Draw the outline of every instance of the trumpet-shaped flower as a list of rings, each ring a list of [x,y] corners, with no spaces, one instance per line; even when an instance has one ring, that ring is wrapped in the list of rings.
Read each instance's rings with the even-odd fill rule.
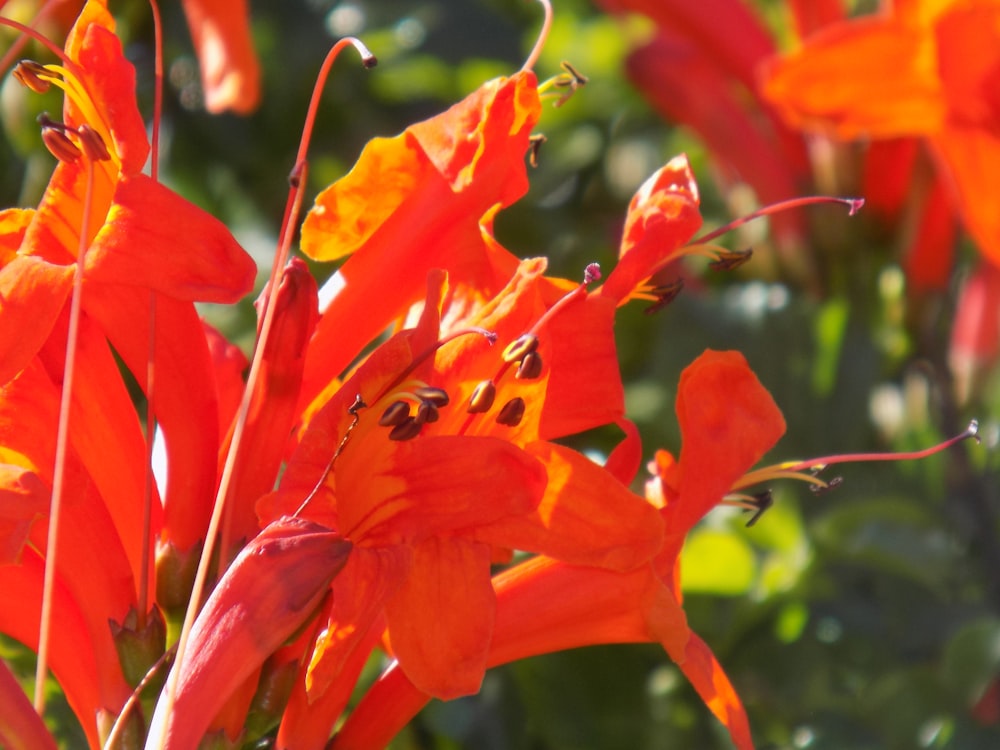
[[[657,507],[666,532],[657,555],[650,563],[625,572],[582,566],[541,556],[510,568],[493,579],[497,595],[497,620],[488,663],[492,666],[552,651],[604,643],[659,642],[686,675],[710,709],[728,729],[735,745],[742,750],[753,747],[745,712],[734,689],[708,646],[688,627],[681,603],[678,557],[685,537],[697,521],[723,500],[737,482],[784,433],[784,421],[777,406],[738,353],[708,351],[684,370],[678,390],[677,410],[683,441],[679,462],[660,451],[647,495],[652,506]],[[399,669],[386,673],[352,715],[334,744],[338,750],[366,747],[386,741],[424,704],[419,691]],[[371,722],[371,711],[382,715],[381,723]]]
[[[789,122],[796,127],[825,132],[843,139],[918,136],[926,139],[943,173],[965,225],[985,255],[994,263],[1000,262],[1000,222],[984,196],[996,192],[1000,145],[996,135],[1000,119],[996,93],[1000,58],[1000,4],[992,0],[955,0],[947,2],[904,0],[879,13],[834,24],[808,40],[802,48],[773,62],[765,73],[763,92]]]

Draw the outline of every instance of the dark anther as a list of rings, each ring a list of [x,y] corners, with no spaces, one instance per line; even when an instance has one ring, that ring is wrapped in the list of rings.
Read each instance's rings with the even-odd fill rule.
[[[408,417],[400,424],[395,426],[389,433],[389,439],[395,441],[406,441],[414,438],[420,433],[422,426],[417,420],[412,417]]]
[[[517,426],[523,418],[525,413],[525,401],[520,397],[516,397],[505,403],[496,418],[496,423],[508,426]]]
[[[578,71],[570,63],[563,61],[560,65],[566,73],[555,78],[553,83],[558,87],[567,89],[566,93],[561,96],[554,104],[555,107],[561,107],[572,95],[578,88],[586,84],[589,79]]]
[[[494,384],[491,380],[486,380],[479,383],[474,390],[470,398],[469,404],[467,408],[467,413],[482,413],[488,411],[493,405],[496,395],[496,388]]]
[[[355,400],[352,404],[348,409],[348,411],[351,415],[356,416],[361,409],[367,408],[367,405],[360,394],[356,394]]]
[[[85,123],[81,125],[77,128],[77,132],[83,152],[93,161],[107,161],[112,158],[103,139],[100,134],[89,125]]]
[[[50,81],[44,76],[52,76],[40,63],[30,60],[21,60],[13,70],[13,75],[17,81],[31,90],[36,93],[44,93],[48,91],[51,85]]]
[[[399,425],[410,418],[410,408],[408,403],[401,400],[397,400],[388,406],[380,418],[378,424],[381,426],[390,426],[394,427]]]
[[[752,527],[760,518],[773,504],[773,495],[771,490],[767,490],[754,495],[754,502],[753,504],[755,509],[753,514],[746,524],[747,528]]]
[[[376,67],[378,63],[376,56],[370,54],[363,57],[362,60],[363,67],[366,69],[372,69]]]
[[[437,407],[442,407],[447,405],[450,399],[446,391],[440,388],[426,386],[418,388],[414,391],[414,395],[423,401],[427,401]]]
[[[562,69],[566,71],[572,77],[573,83],[577,86],[582,86],[589,82],[589,78],[580,73],[572,64],[567,61],[562,61],[561,64]]]
[[[837,487],[843,483],[843,477],[838,476],[827,481],[825,486],[813,484],[809,485],[811,491],[815,494],[821,494]]]
[[[524,334],[505,348],[501,358],[508,363],[519,362],[525,355],[535,351],[538,347],[539,342],[538,337],[533,334]]]
[[[421,425],[438,421],[440,415],[437,407],[431,402],[426,400],[419,403],[416,414],[414,418],[417,423]]]
[[[684,286],[684,278],[680,278],[669,284],[652,289],[652,293],[657,297],[657,301],[645,309],[644,314],[651,315],[670,304],[680,293]]]
[[[41,113],[37,119],[42,128],[41,135],[43,142],[51,153],[60,161],[68,163],[75,163],[82,155],[82,151],[66,134],[66,126],[53,120],[45,113]]]
[[[596,281],[599,281],[602,277],[600,266],[597,262],[591,263],[586,266],[584,274],[584,284],[588,285]]]
[[[543,363],[540,355],[536,352],[530,352],[522,358],[515,375],[516,379],[528,380],[538,378],[541,374],[543,367]]]
[[[745,250],[739,251],[730,251],[720,252],[718,259],[709,263],[709,267],[714,270],[727,271],[737,268],[750,260],[752,256],[752,247]]]
[[[529,163],[531,167],[536,168],[538,167],[539,162],[538,158],[541,147],[548,139],[542,134],[534,134],[529,137]]]

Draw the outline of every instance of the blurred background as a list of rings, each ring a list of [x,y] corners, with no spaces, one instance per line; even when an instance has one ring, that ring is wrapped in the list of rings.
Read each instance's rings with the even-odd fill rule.
[[[818,496],[799,485],[773,485],[776,505],[751,529],[737,510],[718,508],[691,535],[683,558],[685,604],[692,627],[710,644],[743,698],[760,748],[1000,748],[1000,539],[998,535],[998,396],[995,345],[956,356],[956,310],[979,261],[975,247],[957,234],[933,283],[913,284],[905,252],[914,216],[820,206],[757,222],[719,240],[734,249],[754,248],[754,260],[732,272],[715,272],[696,262],[680,270],[687,287],[673,303],[651,316],[636,302],[621,311],[617,331],[630,417],[641,427],[647,458],[658,448],[681,448],[672,404],[680,371],[705,348],[741,350],[784,412],[789,432],[767,459],[772,462],[849,452],[916,449],[961,432],[972,417],[980,419],[982,444],[967,443],[921,462],[837,466],[842,485]],[[300,0],[282,3],[251,2],[254,34],[264,71],[263,105],[251,116],[208,115],[202,107],[196,59],[180,8],[165,3],[167,78],[162,140],[162,179],[223,219],[265,269],[273,249],[313,79],[333,38],[358,34],[379,58],[379,67],[367,72],[347,53],[327,85],[311,150],[307,201],[350,168],[365,143],[444,109],[488,79],[519,70],[542,24],[540,6],[526,0]],[[715,89],[696,90],[698,53],[685,47],[684,29],[667,31],[650,18],[616,11],[639,3],[557,0],[555,22],[536,70],[541,80],[557,75],[564,59],[590,78],[587,85],[558,109],[547,104],[538,130],[547,136],[527,196],[497,219],[497,238],[519,256],[547,255],[557,273],[576,279],[591,260],[612,268],[628,199],[649,174],[677,153],[687,152],[698,178],[706,226],[719,226],[774,199],[812,193],[863,195],[866,145],[801,138],[791,147],[768,152],[752,140],[718,141],[728,122],[713,120]],[[730,747],[723,731],[658,646],[597,647],[532,659],[490,672],[479,696],[430,706],[392,747],[558,750]],[[4,206],[35,205],[53,167],[33,121],[39,110],[60,111],[59,97],[30,95],[8,77],[3,83],[0,189]],[[152,112],[152,29],[144,3],[112,3],[139,76],[140,107]],[[792,16],[783,1],[741,4],[781,51],[795,40]],[[721,77],[727,96],[773,140],[790,137],[768,118],[747,82]],[[206,315],[245,348],[253,342],[254,318],[250,300],[235,310],[206,310]],[[757,161],[778,169],[786,157],[790,192],[773,196],[748,167]],[[670,44],[650,59],[649,46],[664,37]],[[598,449],[613,435],[587,437]],[[335,268],[312,266],[321,281]]]

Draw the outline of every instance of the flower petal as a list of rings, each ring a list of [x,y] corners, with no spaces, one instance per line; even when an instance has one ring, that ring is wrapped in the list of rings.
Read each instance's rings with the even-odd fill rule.
[[[679,463],[678,498],[664,508],[664,518],[669,536],[682,538],[699,519],[722,499],[736,480],[750,469],[777,441],[785,431],[785,422],[774,400],[752,372],[742,354],[733,351],[723,352],[707,350],[682,372],[678,390],[676,410],[683,440]]]
[[[453,284],[463,284],[489,296],[504,286],[517,261],[491,237],[491,218],[497,206],[509,205],[527,191],[525,159],[530,132],[540,111],[534,74],[526,73],[489,82],[447,112],[410,128],[393,139],[376,139],[368,144],[351,173],[321,192],[302,226],[302,251],[314,259],[331,260],[354,253],[336,275],[338,290],[321,317],[307,361],[302,396],[308,403],[332,379],[338,377],[364,346],[420,299],[428,270],[440,267],[453,275]]]
[[[0,464],[0,565],[12,565],[17,563],[34,523],[48,513],[51,492],[34,472],[19,466]]]
[[[256,273],[256,264],[239,245],[222,222],[144,174],[119,179],[107,217],[85,257],[85,272],[89,281],[141,286],[180,300],[225,303],[235,303],[251,289]]]
[[[413,566],[404,583],[386,602],[386,615],[392,648],[402,668],[417,687],[430,695],[446,700],[478,692],[486,669],[487,654],[493,631],[495,599],[490,580],[490,548],[486,545],[454,538],[432,537],[414,547]]]
[[[166,716],[166,690],[161,696],[151,721],[147,748],[194,748],[217,713],[231,694],[265,659],[312,616],[329,585],[347,561],[352,545],[334,532],[301,519],[284,518],[264,529],[243,551],[216,586],[192,627],[186,659],[174,669],[180,669],[172,713]]]
[[[575,564],[622,570],[632,569],[650,560],[662,544],[662,525],[656,509],[622,485],[604,469],[576,451],[550,443],[532,443],[525,447],[526,452],[534,456],[545,466],[548,479],[543,499],[534,512],[503,520],[476,533],[476,538],[493,544],[546,555]]]
[[[621,302],[643,281],[660,268],[673,251],[689,240],[701,225],[698,189],[686,157],[680,156],[673,159],[646,180],[631,200],[619,252],[619,262],[598,291],[600,295]]]
[[[802,50],[776,60],[764,70],[762,95],[775,106],[789,124],[805,129],[826,131],[845,139],[861,136],[880,137],[933,133],[943,124],[946,107],[938,74],[932,40],[919,28],[902,24],[885,17],[865,17],[828,27],[813,37]]]
[[[7,382],[26,366],[48,338],[71,290],[74,267],[53,264],[34,256],[16,255],[7,261],[0,259],[0,314],[4,322],[0,330],[0,384]]]
[[[948,173],[945,178],[962,215],[966,227],[982,253],[996,265],[1000,265],[1000,216],[991,209],[992,203],[982,197],[996,194],[1000,189],[1000,141],[995,132],[985,128],[955,125],[949,125],[939,134],[931,138],[931,146],[947,167]]]
[[[546,482],[545,467],[531,455],[499,438],[451,436],[420,437],[411,441],[392,443],[385,439],[388,450],[384,458],[370,451],[345,451],[337,463],[338,510],[342,527],[351,538],[375,544],[385,541],[420,541],[436,535],[493,524],[510,517],[531,512],[542,498]]]
[[[729,731],[731,740],[738,750],[753,750],[754,746],[745,710],[739,697],[715,656],[702,639],[692,632],[688,638],[683,654],[671,654],[707,706]]]
[[[250,18],[247,0],[183,0],[182,3],[201,68],[206,110],[214,114],[228,110],[246,115],[257,107],[260,97],[260,71],[250,32]]]
[[[5,661],[0,661],[0,745],[11,750],[57,750],[55,739],[48,731],[40,716],[36,713],[23,688],[11,672]]]

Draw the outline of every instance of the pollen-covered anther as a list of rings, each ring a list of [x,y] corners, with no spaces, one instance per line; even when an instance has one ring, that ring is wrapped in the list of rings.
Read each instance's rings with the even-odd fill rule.
[[[717,259],[709,263],[709,267],[714,270],[727,271],[735,269],[749,261],[752,257],[752,248],[748,248],[740,251],[726,251],[720,252]]]
[[[14,78],[23,85],[35,93],[46,93],[49,89],[51,85],[49,78],[52,74],[40,63],[30,60],[22,60],[15,67],[13,71]]]
[[[503,362],[509,363],[520,362],[526,355],[535,352],[539,344],[538,336],[528,333],[523,335],[507,346],[502,355]]]
[[[445,406],[449,403],[450,399],[446,391],[440,388],[428,386],[423,386],[414,390],[414,395],[423,402],[428,402],[432,404],[436,407],[441,407]]]
[[[112,158],[103,139],[100,134],[89,125],[84,123],[76,129],[83,152],[93,161],[107,161]]]
[[[412,439],[418,436],[421,430],[423,425],[417,421],[414,417],[407,417],[399,424],[393,427],[388,436],[390,440],[397,441],[404,441]]]
[[[542,359],[538,353],[533,351],[528,353],[522,358],[515,375],[516,379],[527,380],[538,378],[541,375],[543,367],[543,363]]]
[[[378,422],[379,425],[385,427],[394,427],[400,425],[410,417],[410,406],[406,401],[398,400],[392,403],[385,409]]]
[[[526,407],[524,400],[520,397],[516,397],[505,403],[496,417],[496,423],[507,426],[516,426],[520,423],[524,416]]]
[[[488,411],[494,403],[496,395],[496,387],[492,380],[484,380],[475,387],[469,401],[466,411],[471,414],[482,413]]]

